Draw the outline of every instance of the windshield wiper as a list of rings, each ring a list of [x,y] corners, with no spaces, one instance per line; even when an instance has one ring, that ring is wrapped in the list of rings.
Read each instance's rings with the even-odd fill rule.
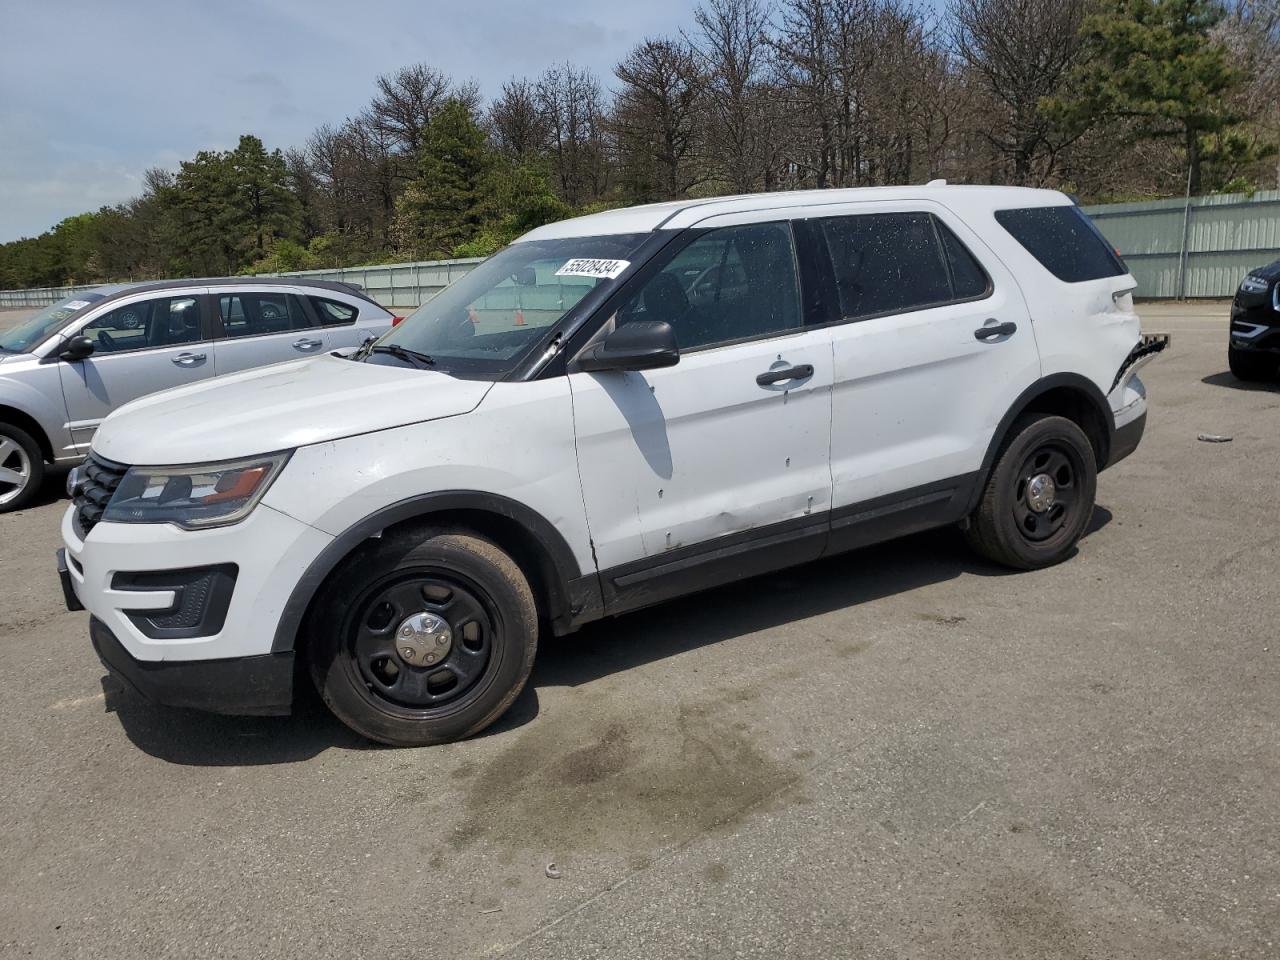
[[[387,353],[402,361],[421,369],[435,366],[436,362],[434,358],[427,354],[409,349],[397,344],[375,344],[370,348],[369,353]]]

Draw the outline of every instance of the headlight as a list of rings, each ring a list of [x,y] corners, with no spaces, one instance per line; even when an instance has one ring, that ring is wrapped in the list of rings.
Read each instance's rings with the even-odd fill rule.
[[[1249,293],[1265,293],[1268,289],[1270,285],[1270,281],[1264,278],[1250,275],[1244,278],[1239,287],[1240,292]]]
[[[173,523],[188,530],[236,523],[246,517],[266,492],[289,458],[292,450],[243,460],[190,466],[164,467],[130,467],[104,511],[102,520],[121,523]]]

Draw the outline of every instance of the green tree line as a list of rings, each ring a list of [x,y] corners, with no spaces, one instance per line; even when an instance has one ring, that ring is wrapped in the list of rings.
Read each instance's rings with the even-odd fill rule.
[[[217,275],[488,254],[535,225],[608,206],[751,191],[893,184],[931,179],[1056,187],[1095,202],[1280,186],[1280,0],[950,0],[941,12],[904,0],[704,0],[670,35],[645,38],[624,57],[607,83],[569,62],[550,66],[536,78],[511,78],[487,104],[474,84],[457,82],[425,63],[379,77],[369,105],[354,117],[318,128],[304,144],[270,151],[257,136],[243,135],[233,150],[200,152],[174,170],[147,170],[140,197],[68,218],[44,234],[0,245],[0,288],[171,276]]]

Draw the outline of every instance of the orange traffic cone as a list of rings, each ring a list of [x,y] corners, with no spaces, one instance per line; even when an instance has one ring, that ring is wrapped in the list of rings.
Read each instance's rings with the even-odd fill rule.
[[[521,326],[526,325],[526,324],[522,308],[517,308],[515,315],[515,326]]]
[[[479,321],[479,317],[474,307],[468,307],[468,317],[472,325],[477,325]]]

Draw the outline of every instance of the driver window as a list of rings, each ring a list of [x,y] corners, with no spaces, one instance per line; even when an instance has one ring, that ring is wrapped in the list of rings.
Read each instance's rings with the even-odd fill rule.
[[[764,223],[714,229],[682,249],[658,274],[648,279],[618,312],[619,324],[637,320],[664,320],[673,326],[682,352],[776,334],[803,326],[791,228],[787,223]]]
[[[117,353],[198,342],[202,339],[200,325],[199,306],[195,296],[161,298],[132,303],[114,309],[83,327],[82,334],[95,342],[95,354]]]

